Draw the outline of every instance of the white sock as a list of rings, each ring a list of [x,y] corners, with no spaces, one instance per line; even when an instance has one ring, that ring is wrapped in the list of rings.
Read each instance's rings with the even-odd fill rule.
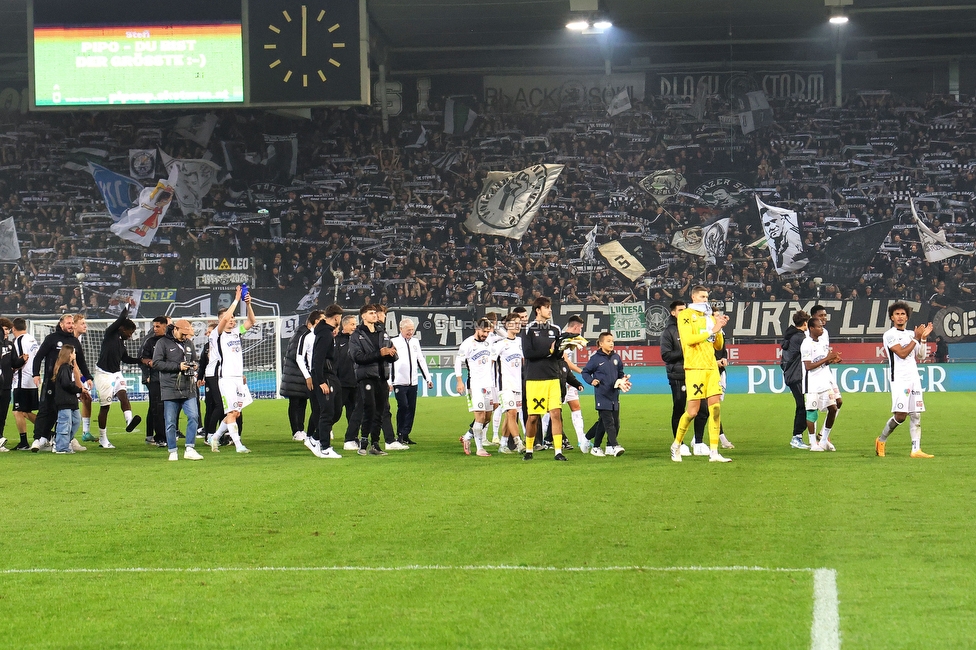
[[[82,429],[84,434],[90,434],[91,417],[82,417]]]
[[[920,451],[921,425],[921,416],[917,413],[909,413],[910,425],[910,433],[912,444],[912,451]]]
[[[582,411],[571,411],[571,419],[576,435],[579,444],[582,444],[585,439],[584,421]]]
[[[501,407],[499,407],[494,410],[492,421],[493,441],[499,441],[499,432],[503,413]]]
[[[538,437],[544,440],[546,432],[549,428],[551,417],[547,411],[542,417],[541,421],[541,425]]]
[[[824,426],[821,431],[821,436],[824,440],[828,440],[831,432],[831,428]]]
[[[99,428],[99,433],[100,437],[99,439],[100,443],[107,444],[110,442],[107,436],[107,428]]]
[[[130,410],[127,410],[123,411],[124,418],[127,425],[130,423],[133,417],[133,412]]]
[[[214,435],[218,437],[218,438],[229,431],[229,427],[227,423],[222,420],[220,424]],[[235,425],[236,428],[236,422]]]
[[[484,444],[483,440],[484,432],[485,425],[475,422],[472,427],[472,430],[477,449],[478,451],[483,450]]]
[[[885,442],[894,429],[899,426],[900,423],[892,416],[887,422],[879,438],[881,442]]]
[[[243,448],[244,446],[241,441],[238,431],[238,426],[236,422],[226,425],[228,432],[237,449]]]

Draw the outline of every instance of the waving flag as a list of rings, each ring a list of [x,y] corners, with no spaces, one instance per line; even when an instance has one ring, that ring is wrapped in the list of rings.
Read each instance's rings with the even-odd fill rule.
[[[973,256],[973,252],[964,250],[947,243],[945,231],[935,233],[922,222],[916,210],[914,200],[910,200],[911,210],[916,223],[925,257],[927,262],[937,262],[956,255]]]
[[[178,182],[179,170],[177,166],[173,166],[168,179],[158,181],[155,187],[143,189],[140,195],[138,204],[127,210],[119,221],[109,228],[121,238],[148,247],[151,243],[166,214],[175,194],[175,188]]]
[[[448,98],[445,102],[444,117],[445,115],[445,123],[444,132],[447,134],[457,135],[465,133],[471,130],[478,115],[466,104],[462,101],[452,98]]]
[[[612,117],[631,109],[632,107],[628,91],[625,87],[621,92],[616,95],[611,101],[608,107],[608,116]]]
[[[696,226],[675,232],[671,243],[673,247],[688,253],[704,257],[709,264],[713,264],[720,258],[725,256],[728,232],[729,217],[724,217],[706,225]]]
[[[565,165],[538,164],[516,172],[488,172],[484,188],[476,199],[471,214],[463,225],[469,232],[502,236],[521,240]]]
[[[202,209],[203,199],[209,192],[215,180],[220,167],[212,161],[200,159],[175,159],[160,150],[160,154],[167,172],[172,173],[174,169],[179,169],[179,182],[175,186],[176,195],[180,208],[184,215],[199,214]]]
[[[88,169],[97,185],[106,204],[106,208],[116,222],[122,217],[123,213],[133,205],[143,189],[143,185],[134,179],[112,171],[95,163],[89,162]]]
[[[641,188],[652,196],[659,204],[670,198],[676,196],[680,191],[686,187],[687,181],[681,173],[673,169],[658,170],[637,182]]]
[[[0,260],[5,262],[18,261],[22,256],[13,216],[0,221]]]
[[[808,258],[805,252],[799,227],[797,213],[791,210],[765,204],[757,195],[756,200],[766,239],[766,244],[772,262],[778,274],[796,271],[806,266],[808,262]]]

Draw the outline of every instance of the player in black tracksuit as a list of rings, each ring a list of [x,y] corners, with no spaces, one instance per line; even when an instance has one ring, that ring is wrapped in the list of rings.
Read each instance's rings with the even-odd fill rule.
[[[39,347],[34,359],[32,371],[36,384],[40,389],[40,402],[34,426],[34,441],[30,450],[35,453],[52,439],[53,431],[57,418],[57,411],[54,404],[54,382],[53,369],[62,346],[70,343],[76,350],[77,364],[85,378],[93,377],[86,363],[80,342],[73,334],[73,315],[64,314],[53,332],[46,337]],[[44,368],[43,383],[41,379],[41,364]]]
[[[342,402],[347,420],[347,427],[344,439],[344,443],[358,443],[357,435],[362,422],[362,408],[358,401],[358,384],[356,377],[354,364],[349,354],[349,343],[351,331],[355,329],[355,317],[347,316],[340,321],[340,333],[335,337],[336,355],[335,371],[339,379],[342,390]],[[342,331],[348,329],[349,333]]]
[[[332,448],[330,437],[332,427],[341,415],[342,405],[342,392],[340,382],[335,370],[337,350],[334,333],[342,318],[342,308],[334,304],[326,308],[324,318],[319,321],[314,330],[314,340],[310,370],[312,377],[312,392],[318,403],[319,418],[314,435],[317,442],[318,457],[327,458],[336,458],[340,457]]]
[[[144,341],[140,354],[140,358],[142,365],[143,384],[147,385],[148,397],[148,406],[146,432],[146,444],[154,444],[159,447],[166,447],[165,425],[162,401],[160,394],[159,376],[158,372],[152,369],[151,364],[156,344],[165,334],[166,328],[170,320],[168,316],[158,316],[152,320],[153,334]]]

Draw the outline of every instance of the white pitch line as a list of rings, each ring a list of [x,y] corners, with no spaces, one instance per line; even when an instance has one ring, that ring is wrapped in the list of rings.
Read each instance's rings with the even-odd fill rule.
[[[407,565],[389,567],[375,566],[354,566],[278,567],[272,566],[250,567],[120,567],[98,568],[33,568],[0,570],[0,575],[43,574],[106,574],[147,573],[151,574],[172,573],[274,572],[404,572],[437,571],[498,571],[579,573],[637,571],[662,573],[677,572],[756,572],[779,573],[808,573],[813,575],[813,621],[811,627],[811,650],[840,650],[839,607],[835,569],[794,568],[751,566],[679,566],[665,567],[630,565],[595,567],[580,566],[574,567],[502,565]]]
[[[814,596],[813,619],[811,627],[811,650],[839,650],[840,646],[839,617],[839,605],[837,588],[836,571],[832,569],[818,569],[813,572],[814,584],[813,588]]]

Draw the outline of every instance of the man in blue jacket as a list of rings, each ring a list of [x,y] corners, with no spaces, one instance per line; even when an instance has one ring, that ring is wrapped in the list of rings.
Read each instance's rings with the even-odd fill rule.
[[[614,352],[614,336],[609,332],[604,332],[599,335],[598,343],[599,349],[589,359],[582,371],[583,380],[594,386],[595,404],[599,417],[587,433],[586,438],[593,441],[593,447],[590,453],[595,456],[620,456],[625,452],[624,448],[618,445],[617,438],[620,426],[619,411],[619,391],[628,392],[631,386],[628,375],[624,374],[623,364],[619,355]],[[605,432],[607,436],[607,451],[600,449]]]

